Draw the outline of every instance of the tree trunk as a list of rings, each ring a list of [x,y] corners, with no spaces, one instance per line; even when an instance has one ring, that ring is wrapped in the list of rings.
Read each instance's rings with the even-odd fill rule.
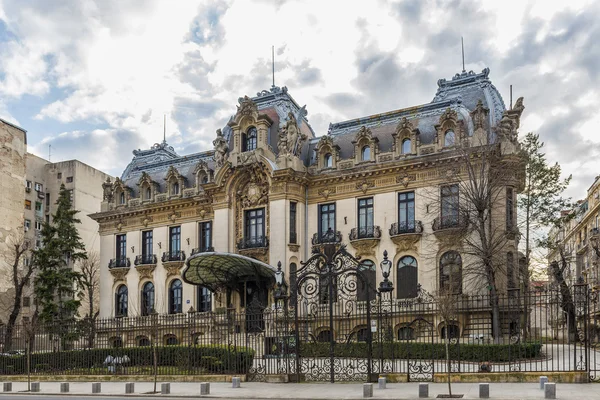
[[[7,321],[4,340],[4,352],[12,350],[12,345],[14,328],[16,324],[16,321],[21,310],[21,306],[22,286],[18,285],[15,288],[15,294],[13,306],[11,313]]]
[[[492,334],[494,341],[494,343],[499,344],[500,342],[501,331],[500,326],[500,322],[499,301],[495,285],[491,285],[490,298],[491,305],[492,309]]]
[[[445,345],[446,354],[447,368],[447,380],[449,396],[452,397],[451,380],[451,366],[449,348],[449,339],[448,337],[449,333],[447,330],[446,334]]]

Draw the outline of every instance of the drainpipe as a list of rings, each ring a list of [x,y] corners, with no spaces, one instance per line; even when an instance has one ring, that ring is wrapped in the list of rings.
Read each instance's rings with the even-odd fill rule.
[[[305,207],[304,226],[305,236],[304,257],[304,261],[307,261],[309,257],[308,256],[308,225],[308,186],[306,186],[305,189]]]

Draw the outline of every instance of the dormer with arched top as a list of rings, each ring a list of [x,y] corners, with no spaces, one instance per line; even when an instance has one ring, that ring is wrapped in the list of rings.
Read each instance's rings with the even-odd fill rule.
[[[149,202],[154,201],[155,197],[159,190],[159,184],[153,180],[147,172],[143,172],[137,184],[139,188],[139,194],[141,202]]]
[[[166,191],[169,198],[179,198],[183,197],[183,190],[185,187],[185,177],[179,173],[179,172],[174,166],[170,166],[165,178],[167,189]]]
[[[114,198],[115,207],[126,206],[130,200],[132,192],[130,187],[126,186],[121,179],[117,177],[115,180],[113,188]]]
[[[240,104],[237,108],[237,113],[228,124],[232,129],[233,145],[231,151],[231,155],[229,159],[234,166],[246,164],[256,158],[252,155],[262,155],[273,161],[275,160],[275,155],[269,144],[269,134],[273,121],[268,115],[259,113],[257,104],[250,98],[246,96],[238,100]]]
[[[435,125],[437,150],[441,151],[445,149],[454,148],[461,143],[463,137],[460,123],[459,122],[457,111],[450,108],[447,108],[444,113],[440,116],[438,124]]]
[[[379,152],[379,139],[373,136],[372,131],[364,126],[362,126],[352,142],[354,146],[354,160],[356,164],[366,162],[375,162],[377,155]]]
[[[400,157],[404,157],[417,154],[417,150],[419,143],[418,131],[406,117],[403,117],[398,124],[394,133],[392,134],[393,140],[392,150],[396,158]]]
[[[201,186],[207,183],[213,182],[214,178],[214,171],[209,168],[207,163],[203,160],[200,160],[196,165],[193,172],[195,179],[196,192],[200,192]]]
[[[328,135],[322,137],[315,148],[317,163],[317,167],[319,170],[336,169],[339,159],[339,155],[340,147],[334,143],[332,137]]]

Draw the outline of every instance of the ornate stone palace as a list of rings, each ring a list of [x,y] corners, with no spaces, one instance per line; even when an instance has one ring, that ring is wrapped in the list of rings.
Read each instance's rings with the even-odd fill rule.
[[[344,244],[351,255],[360,258],[373,289],[384,279],[378,267],[386,249],[392,264],[393,298],[403,300],[417,297],[419,289],[432,293],[451,284],[456,293],[479,294],[488,290],[463,276],[463,266],[471,261],[464,249],[458,203],[466,201],[453,177],[460,171],[460,148],[494,144],[501,157],[514,157],[518,150],[517,131],[523,107],[521,98],[510,111],[489,78],[489,68],[480,73],[464,72],[449,80],[439,79],[437,92],[430,103],[332,124],[326,134],[318,137],[308,123],[306,107],[300,107],[284,87],[262,91],[254,97],[241,97],[235,114],[223,129],[217,129],[213,150],[181,156],[164,141],[147,150],[138,150],[120,178],[105,181],[101,212],[91,215],[99,223],[101,239],[101,317],[148,315],[154,310],[160,314],[186,313],[192,306],[195,311],[244,310],[252,304],[272,305],[276,266],[280,261],[287,280],[311,255],[313,247],[326,243]],[[517,262],[516,201],[519,184],[516,175],[494,200],[494,221],[508,236],[503,251],[509,275]],[[499,279],[504,292],[510,284],[511,277]]]

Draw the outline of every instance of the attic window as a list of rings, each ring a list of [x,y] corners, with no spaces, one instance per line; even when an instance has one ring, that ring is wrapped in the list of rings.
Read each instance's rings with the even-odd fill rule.
[[[146,190],[146,199],[149,200],[151,199],[151,189],[148,187]]]
[[[402,143],[402,154],[409,154],[412,152],[411,141],[410,139],[405,139]]]
[[[448,130],[445,132],[444,139],[444,147],[454,146],[455,144],[455,134],[453,130]]]
[[[208,176],[206,175],[204,175],[201,180],[201,183],[204,184],[208,183]]]
[[[324,157],[324,168],[331,168],[332,166],[332,157],[331,153],[326,153]]]
[[[250,128],[249,128],[244,138],[244,147],[243,151],[252,151],[256,149],[257,145],[257,132],[256,128],[252,127]]]
[[[364,146],[361,151],[362,156],[361,157],[362,161],[370,161],[371,159],[371,151],[370,146],[366,145],[368,146]]]
[[[125,204],[125,194],[126,193],[122,192],[120,194],[120,204]]]
[[[180,188],[179,187],[179,183],[173,183],[172,188],[172,195],[178,195],[179,193]]]

